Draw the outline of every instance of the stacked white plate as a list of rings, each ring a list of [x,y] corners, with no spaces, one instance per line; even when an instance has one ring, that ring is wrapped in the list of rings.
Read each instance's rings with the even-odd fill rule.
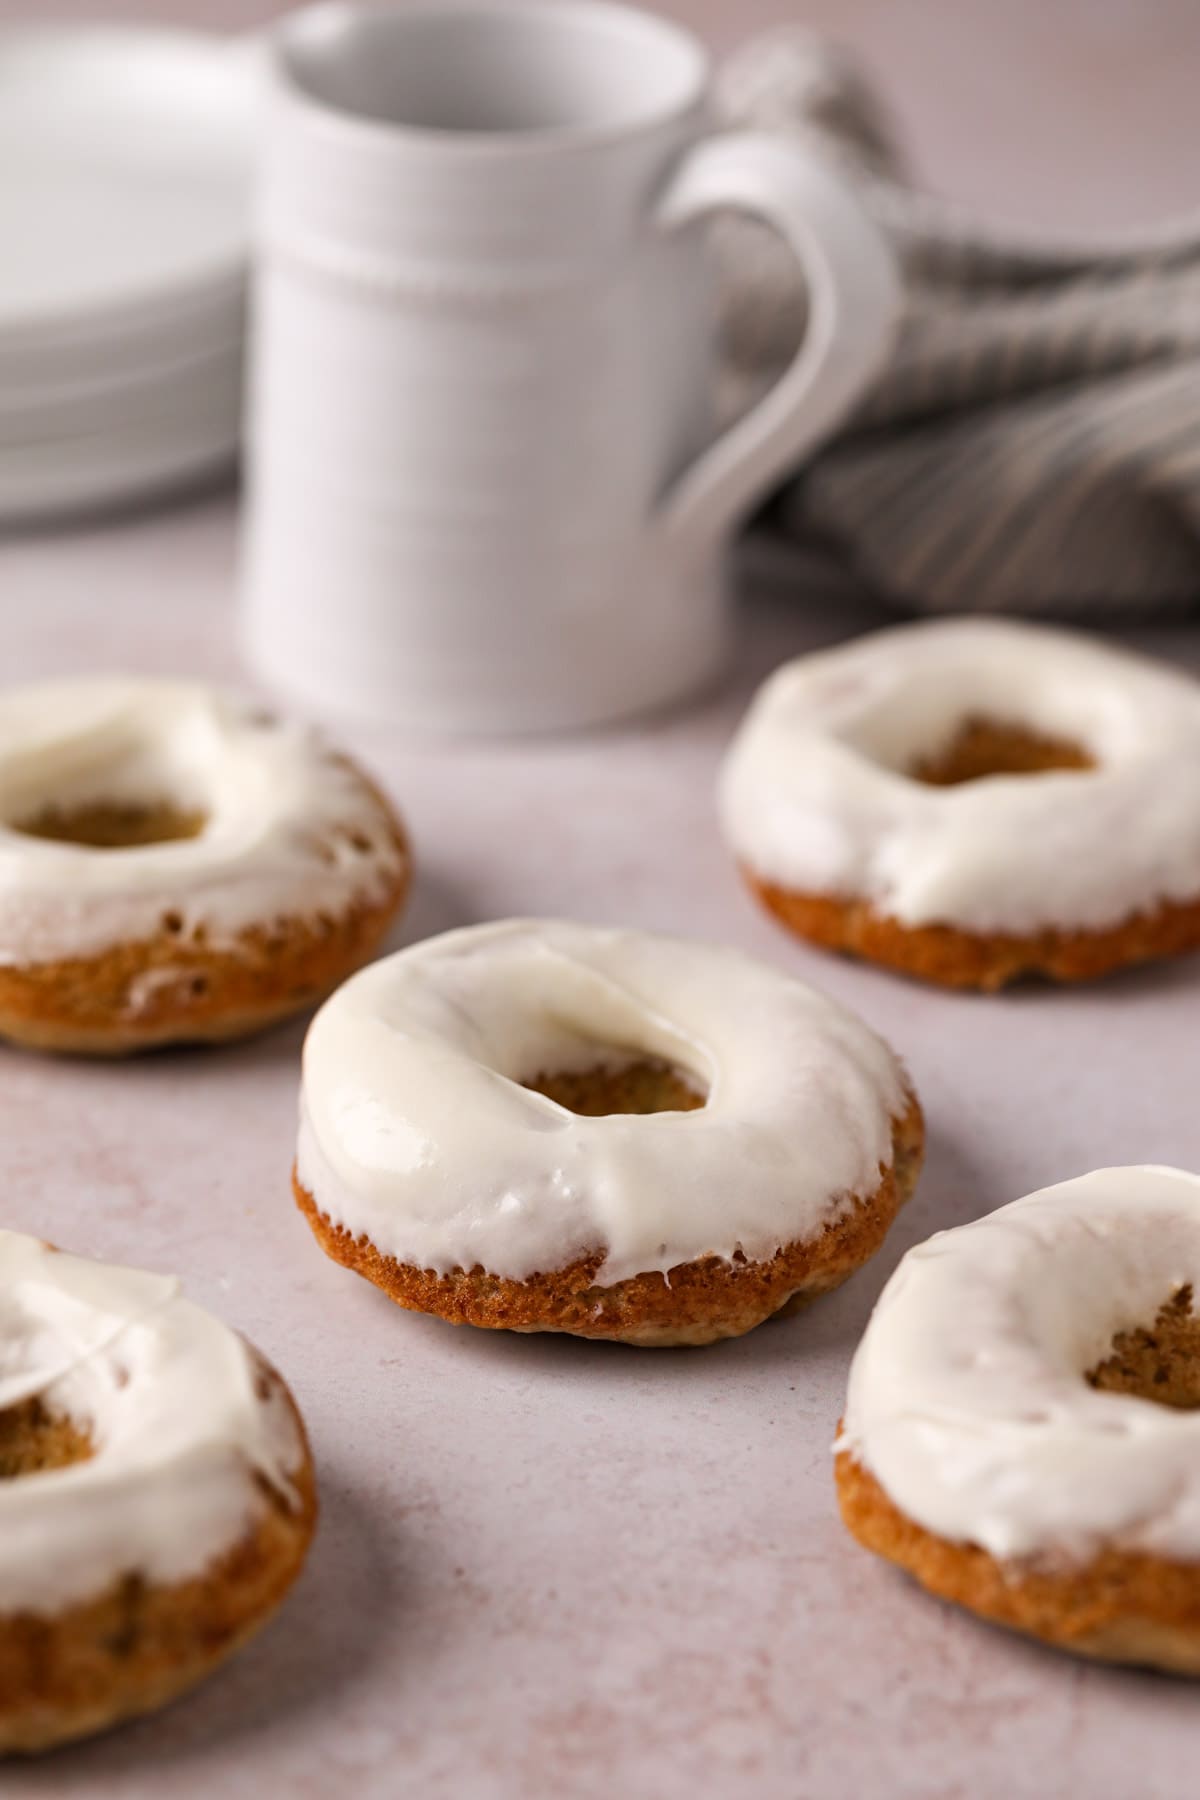
[[[10,27],[0,37],[0,522],[30,520],[133,500],[193,483],[233,462],[239,438],[255,69],[246,47],[190,33],[135,27]]]

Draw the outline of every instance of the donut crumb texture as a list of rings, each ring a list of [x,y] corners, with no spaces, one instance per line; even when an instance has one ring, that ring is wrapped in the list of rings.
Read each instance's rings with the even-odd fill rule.
[[[65,1467],[87,1460],[93,1453],[89,1435],[67,1416],[50,1412],[39,1398],[35,1397],[0,1411],[0,1480],[8,1480]]]
[[[1080,1564],[1064,1566],[1000,1560],[976,1544],[952,1541],[925,1530],[895,1505],[872,1474],[847,1450],[836,1457],[835,1476],[842,1521],[861,1545],[904,1569],[925,1589],[994,1623],[1079,1655],[1101,1661],[1155,1668],[1200,1677],[1200,1567],[1109,1546]]]
[[[102,801],[66,808],[46,805],[29,819],[17,822],[13,829],[26,836],[99,849],[126,849],[191,839],[200,835],[208,820],[203,810],[184,809],[167,800],[139,805]]]
[[[680,1070],[658,1059],[642,1058],[623,1066],[597,1065],[584,1071],[540,1073],[522,1085],[576,1114],[593,1117],[620,1114],[645,1115],[669,1111],[686,1112],[703,1108],[708,1097]]]
[[[1054,772],[1091,770],[1096,766],[1094,758],[1078,744],[1038,732],[1025,726],[973,715],[964,719],[949,742],[935,754],[917,763],[911,772],[914,778],[928,785],[951,786],[997,776],[1029,776]]]
[[[1110,1356],[1086,1374],[1090,1386],[1103,1392],[1120,1393],[1180,1410],[1200,1408],[1200,1322],[1193,1313],[1193,1291],[1190,1283],[1183,1285],[1163,1304],[1151,1328],[1138,1327],[1115,1336]]]
[[[704,1344],[745,1333],[774,1315],[787,1315],[815,1297],[840,1285],[878,1250],[901,1205],[912,1195],[923,1158],[924,1130],[920,1105],[912,1096],[904,1114],[893,1120],[892,1163],[881,1167],[879,1184],[871,1194],[852,1196],[840,1214],[813,1239],[786,1245],[766,1262],[705,1257],[673,1267],[666,1275],[649,1271],[605,1287],[594,1281],[605,1257],[600,1249],[558,1270],[515,1280],[493,1275],[478,1266],[442,1275],[402,1263],[380,1252],[366,1235],[357,1237],[327,1217],[293,1171],[294,1197],[325,1253],[379,1287],[402,1308],[435,1314],[451,1323],[522,1332],[548,1331],[650,1347]]]
[[[861,899],[793,891],[771,883],[744,866],[743,878],[765,908],[797,935],[824,948],[866,960],[942,987],[993,992],[1020,978],[1040,977],[1062,982],[1090,981],[1125,967],[1200,950],[1200,897],[1186,902],[1165,902],[1152,912],[1135,914],[1113,927],[1094,930],[1047,929],[1025,935],[975,933],[951,925],[905,925]]]

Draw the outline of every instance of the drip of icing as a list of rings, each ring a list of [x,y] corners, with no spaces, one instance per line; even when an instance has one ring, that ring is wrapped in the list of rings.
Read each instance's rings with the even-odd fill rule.
[[[768,680],[754,701],[723,764],[718,795],[723,830],[734,852],[754,873],[792,891],[868,900],[905,925],[947,923],[978,932],[1024,933],[1047,927],[1103,928],[1165,901],[1200,898],[1200,684],[1186,675],[1077,635],[1024,624],[982,619],[903,625],[785,665]],[[979,716],[1077,744],[1095,760],[1093,769],[994,777],[946,787],[927,785],[906,773],[945,747],[969,716]]]
[[[0,1410],[37,1398],[51,1414],[64,1414],[89,1435],[93,1452],[84,1461],[0,1482],[0,1612],[51,1615],[98,1596],[129,1574],[153,1584],[195,1578],[250,1531],[267,1506],[255,1476],[289,1497],[304,1453],[291,1408],[273,1384],[261,1392],[259,1366],[239,1335],[181,1296],[176,1280],[70,1256],[28,1236],[0,1230]]]
[[[1082,1561],[1110,1542],[1180,1560],[1200,1560],[1200,1411],[1186,1412],[1089,1387],[1084,1375],[1108,1355],[1115,1334],[1152,1323],[1163,1303],[1188,1282],[1200,1293],[1200,1177],[1164,1167],[1102,1169],[1031,1195],[971,1224],[936,1235],[907,1254],[883,1291],[852,1364],[840,1444],[871,1472],[899,1508],[922,1527],[952,1541],[978,1544],[1000,1559],[1039,1556]]]
[[[162,680],[88,677],[10,691],[0,698],[0,963],[28,964],[87,954],[158,935],[165,912],[177,913],[182,934],[202,928],[213,945],[231,942],[247,927],[382,902],[393,886],[403,858],[386,812],[364,778],[307,726],[268,717],[250,703],[195,684]],[[100,849],[26,835],[16,827],[47,807],[67,810],[91,804],[160,805],[203,813],[203,828],[193,837],[121,849]]]
[[[784,1245],[813,1238],[845,1208],[851,1195],[871,1195],[891,1157],[891,1120],[909,1104],[903,1074],[888,1047],[851,1013],[804,985],[734,952],[654,935],[519,919],[452,932],[378,962],[346,983],[316,1016],[305,1044],[298,1178],[330,1218],[401,1262],[441,1272],[478,1265],[510,1280],[563,1267],[582,1254],[604,1251],[598,1280],[609,1283],[710,1255],[766,1261]],[[581,1117],[519,1084],[539,1073],[584,1069],[611,1058],[663,1058],[709,1090],[704,1108],[689,1112]]]

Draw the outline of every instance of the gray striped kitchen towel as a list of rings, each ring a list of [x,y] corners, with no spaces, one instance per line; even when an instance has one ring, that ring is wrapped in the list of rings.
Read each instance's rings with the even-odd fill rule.
[[[906,277],[906,310],[891,365],[846,430],[777,495],[755,526],[778,543],[830,556],[859,584],[909,610],[986,610],[1090,617],[1166,615],[1200,608],[1200,215],[1099,244],[1040,242],[1030,234],[986,228],[964,211],[909,184],[877,97],[843,58],[805,32],[788,29],[752,43],[724,67],[720,99],[730,122],[799,135],[838,162],[897,251]],[[732,385],[747,396],[780,372],[803,332],[804,294],[797,267],[773,235],[749,219],[729,219],[716,237],[725,293],[725,332]]]

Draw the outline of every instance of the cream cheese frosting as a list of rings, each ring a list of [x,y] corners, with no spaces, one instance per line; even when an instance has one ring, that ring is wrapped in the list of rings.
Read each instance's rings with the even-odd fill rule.
[[[349,980],[316,1014],[304,1050],[297,1175],[324,1214],[399,1262],[442,1273],[478,1265],[500,1277],[522,1280],[602,1249],[598,1281],[608,1284],[710,1255],[766,1261],[785,1244],[812,1239],[858,1196],[873,1194],[892,1155],[891,1121],[910,1104],[903,1072],[889,1048],[852,1013],[805,985],[730,950],[650,934],[549,921],[514,920],[451,932],[376,963]],[[679,1068],[708,1098],[698,1111],[582,1117],[522,1085],[534,1076],[656,1058]]]
[[[195,1578],[248,1533],[267,1508],[260,1479],[290,1500],[305,1451],[291,1406],[239,1335],[183,1297],[174,1278],[88,1261],[16,1232],[0,1231],[0,1411],[37,1398],[50,1414],[64,1414],[89,1434],[93,1453],[83,1462],[0,1481],[0,1612],[51,1615],[98,1596],[127,1575],[139,1575],[154,1585]]]
[[[903,625],[786,664],[768,680],[755,699],[722,766],[718,799],[723,830],[736,855],[754,874],[791,891],[866,900],[907,926],[945,923],[981,933],[1023,933],[1049,927],[1104,928],[1165,902],[1200,899],[1200,681],[1080,635],[1028,624],[968,619]],[[940,788],[909,777],[908,770],[945,748],[972,715],[1080,745],[1097,766],[1025,776],[996,776]]]
[[[997,1558],[1047,1557],[1082,1562],[1107,1543],[1181,1561],[1200,1561],[1200,1412],[1173,1409],[1129,1395],[1094,1390],[1084,1376],[1109,1355],[1115,1334],[1152,1323],[1166,1300],[1187,1283],[1200,1295],[1200,1177],[1174,1168],[1138,1166],[1099,1170],[1030,1195],[966,1226],[936,1235],[907,1254],[883,1291],[852,1363],[843,1428],[838,1443],[874,1476],[897,1507],[927,1530],[951,1541],[978,1544]]]
[[[213,946],[228,944],[248,927],[385,901],[404,857],[381,802],[361,775],[307,726],[277,719],[253,703],[193,682],[115,677],[82,677],[0,693],[0,963],[25,965],[89,954],[159,934],[165,910],[177,915],[176,930],[204,933]],[[32,836],[18,828],[47,807],[68,810],[96,803],[139,806],[169,804],[205,817],[197,836],[136,847],[99,849]]]

